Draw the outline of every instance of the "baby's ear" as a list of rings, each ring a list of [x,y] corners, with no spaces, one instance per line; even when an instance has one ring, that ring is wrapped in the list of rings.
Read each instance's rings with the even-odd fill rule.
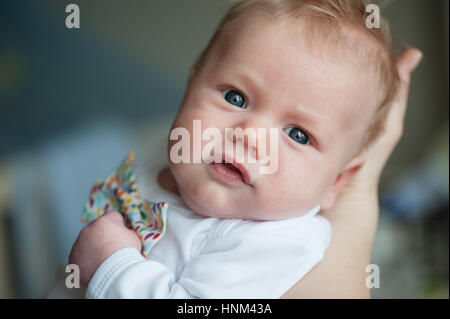
[[[339,174],[336,179],[330,191],[324,199],[321,204],[321,209],[327,210],[331,208],[334,204],[337,197],[340,193],[350,181],[355,174],[360,170],[364,163],[364,159],[360,156],[354,156],[348,163],[345,167]]]

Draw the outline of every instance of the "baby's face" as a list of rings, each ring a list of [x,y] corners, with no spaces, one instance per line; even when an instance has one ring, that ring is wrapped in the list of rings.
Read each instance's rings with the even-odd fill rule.
[[[302,215],[325,200],[331,193],[336,182],[360,145],[374,113],[376,92],[372,74],[367,74],[344,59],[330,61],[326,54],[309,48],[306,43],[300,22],[285,21],[278,23],[246,23],[238,32],[228,39],[226,52],[217,47],[213,50],[202,67],[195,71],[178,114],[171,128],[184,127],[190,132],[191,158],[194,151],[194,120],[200,120],[202,130],[211,127],[218,128],[224,141],[227,137],[225,133],[226,128],[258,129],[265,128],[268,136],[270,128],[277,128],[277,170],[271,174],[261,174],[261,155],[258,147],[251,146],[248,140],[231,139],[234,144],[243,143],[247,158],[241,168],[245,176],[222,164],[200,163],[169,163],[182,198],[192,210],[203,216],[223,218],[238,218],[256,220],[277,220]],[[202,148],[210,141],[200,140]],[[177,141],[169,141],[169,150]],[[225,156],[236,157],[232,153]],[[271,147],[267,145],[266,154]]]

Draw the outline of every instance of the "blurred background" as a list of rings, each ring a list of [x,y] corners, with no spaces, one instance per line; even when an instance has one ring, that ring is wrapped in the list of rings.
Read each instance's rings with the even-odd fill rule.
[[[165,134],[182,98],[189,68],[208,41],[220,19],[230,5],[222,0],[147,0],[75,0],[9,0],[0,2],[0,298],[39,298],[52,286],[58,265],[67,261],[71,247],[83,225],[80,221],[81,211],[93,181],[110,173],[130,150],[142,148],[156,133]],[[373,289],[373,298],[448,298],[449,243],[448,196],[449,157],[448,32],[449,1],[445,0],[394,0],[384,2],[383,13],[389,20],[399,52],[407,46],[418,47],[424,54],[424,60],[413,76],[404,136],[386,167],[380,187],[381,213],[372,262],[380,267],[380,288]],[[65,7],[74,2],[80,7],[80,29],[67,29]]]

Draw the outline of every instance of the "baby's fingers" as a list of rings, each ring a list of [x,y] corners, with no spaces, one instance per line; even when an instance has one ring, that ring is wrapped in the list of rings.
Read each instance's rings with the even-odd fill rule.
[[[102,219],[103,221],[106,219],[118,225],[123,226],[125,227],[124,218],[123,220],[123,215],[116,211],[108,211],[103,215],[98,218],[98,219]]]

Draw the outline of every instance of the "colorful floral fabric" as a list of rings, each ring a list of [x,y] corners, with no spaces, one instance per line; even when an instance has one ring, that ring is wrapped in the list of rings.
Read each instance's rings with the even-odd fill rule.
[[[144,200],[140,195],[134,172],[134,163],[135,155],[132,151],[122,163],[116,172],[104,179],[98,179],[92,188],[83,212],[82,222],[89,223],[105,213],[112,210],[120,212],[124,217],[124,221],[127,227],[134,230],[138,235],[142,242],[143,246],[141,253],[145,258],[154,245],[161,239],[165,232],[167,216],[168,203],[164,202],[155,203]]]

